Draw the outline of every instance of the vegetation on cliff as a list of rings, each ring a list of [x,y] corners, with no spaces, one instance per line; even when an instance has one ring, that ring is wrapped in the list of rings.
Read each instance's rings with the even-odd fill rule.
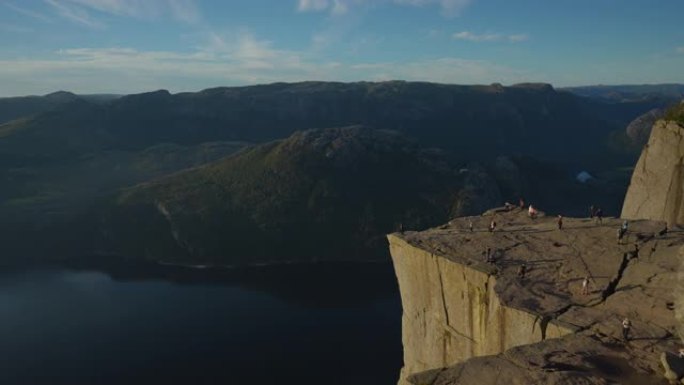
[[[666,111],[664,118],[668,120],[677,122],[680,126],[684,127],[684,102],[681,103],[672,107]]]

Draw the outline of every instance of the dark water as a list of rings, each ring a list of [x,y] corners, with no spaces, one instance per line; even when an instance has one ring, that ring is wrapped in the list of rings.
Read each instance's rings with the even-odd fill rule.
[[[395,384],[401,367],[400,302],[391,264],[331,263],[223,271],[190,271],[174,269],[156,271],[146,278],[127,273],[125,267],[108,273],[86,270],[38,269],[0,273],[0,384],[294,384]]]

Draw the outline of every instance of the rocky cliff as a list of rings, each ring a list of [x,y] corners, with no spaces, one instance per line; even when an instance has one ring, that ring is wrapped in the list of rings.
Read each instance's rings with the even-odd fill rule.
[[[684,224],[684,126],[673,120],[659,120],[653,127],[650,137],[635,168],[622,210],[622,218],[644,218],[667,221],[668,225]]]
[[[556,217],[527,218],[526,212],[517,209],[510,211],[494,210],[477,217],[461,218],[427,231],[398,233],[387,236],[402,297],[404,362],[399,384],[605,384],[610,383],[639,384],[661,384],[664,380],[659,361],[661,353],[678,349],[673,293],[684,235],[676,231],[663,233],[665,222],[643,220],[632,222],[622,244],[616,242],[616,232],[622,221],[606,218],[600,225],[589,219],[564,219],[563,230],[558,230]],[[626,316],[632,321],[631,341],[622,343],[621,322]],[[581,287],[584,276],[589,278],[588,292],[584,294]],[[493,233],[486,230],[492,219],[498,226]],[[517,275],[523,263],[526,267],[524,278]],[[486,262],[487,248],[494,261]]]

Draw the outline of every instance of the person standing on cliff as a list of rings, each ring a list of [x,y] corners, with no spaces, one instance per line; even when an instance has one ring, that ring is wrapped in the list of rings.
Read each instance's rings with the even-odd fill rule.
[[[496,227],[496,223],[495,219],[492,219],[489,226],[489,232],[493,233],[495,231]]]
[[[557,221],[558,229],[561,230],[562,230],[563,224],[563,218],[559,213]]]
[[[472,219],[470,219],[469,222],[469,231],[472,232],[473,232],[473,227],[474,227]]]
[[[528,210],[528,216],[533,219],[535,219],[537,216],[537,211],[530,203]]]
[[[519,267],[518,272],[518,277],[521,281],[525,279],[526,271],[526,264],[524,263]]]
[[[581,294],[584,295],[588,295],[589,293],[589,277],[587,276],[585,276],[582,282],[582,287]]]
[[[525,208],[525,201],[521,196],[519,199],[519,206],[521,210],[524,210]]]
[[[598,224],[602,224],[603,212],[601,208],[597,208],[595,213],[596,223]]]
[[[592,219],[593,219],[595,215],[595,211],[596,209],[594,205],[591,205],[589,208],[589,218]]]
[[[622,227],[617,230],[617,243],[620,244],[622,243],[622,240],[625,234],[625,230]]]
[[[627,318],[625,318],[622,322],[622,333],[624,341],[629,341],[629,335],[631,328],[631,321]]]

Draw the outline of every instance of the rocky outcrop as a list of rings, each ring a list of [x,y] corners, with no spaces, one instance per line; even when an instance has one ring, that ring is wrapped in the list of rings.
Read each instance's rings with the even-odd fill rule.
[[[684,223],[684,127],[674,121],[660,120],[654,125],[649,139],[635,168],[622,210],[622,218],[642,218],[666,221],[670,226]]]
[[[663,109],[657,108],[649,111],[633,120],[626,128],[626,134],[631,139],[632,143],[640,147],[646,144],[650,135],[651,130],[656,121],[662,118],[665,112]]]
[[[605,384],[610,383],[659,384],[664,381],[660,352],[676,352],[679,346],[674,315],[674,293],[684,234],[677,232],[662,233],[665,222],[643,220],[630,223],[627,235],[619,245],[615,235],[622,220],[606,218],[600,225],[589,219],[564,219],[563,230],[558,229],[555,217],[528,218],[526,212],[516,209],[511,211],[493,210],[480,216],[457,219],[443,226],[421,232],[394,233],[388,237],[403,304],[403,324],[404,364],[399,383],[420,385],[445,384]],[[622,342],[622,321],[627,316],[632,322],[629,343]],[[492,234],[487,228],[491,220],[497,221],[497,229]],[[582,293],[583,277],[589,278],[588,293]],[[524,277],[517,275],[522,264],[527,268]],[[493,262],[486,262],[487,248],[493,256]]]

